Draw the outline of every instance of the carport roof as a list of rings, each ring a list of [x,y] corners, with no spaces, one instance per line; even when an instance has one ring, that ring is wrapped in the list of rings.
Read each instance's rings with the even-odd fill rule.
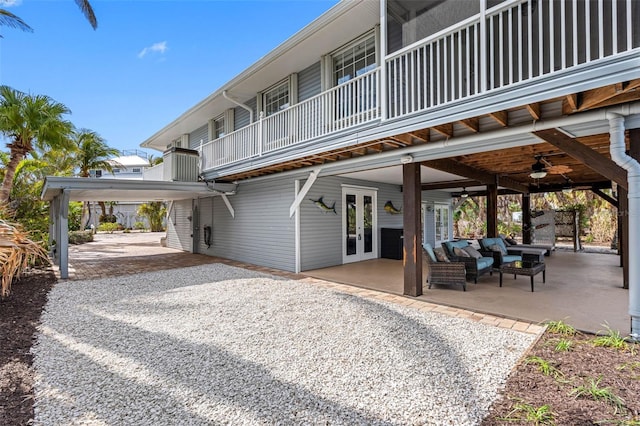
[[[236,185],[227,183],[203,182],[148,181],[143,180],[103,179],[47,176],[45,181],[41,196],[44,201],[51,201],[64,190],[69,192],[71,201],[157,201],[189,199],[235,192]]]

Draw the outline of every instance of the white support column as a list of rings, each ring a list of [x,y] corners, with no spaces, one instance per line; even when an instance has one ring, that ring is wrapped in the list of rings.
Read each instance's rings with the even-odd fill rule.
[[[300,222],[300,203],[296,206],[294,222],[295,220],[295,272],[296,274],[301,272],[301,253]],[[294,197],[295,195],[296,199],[300,191],[300,180],[296,179],[295,182]]]
[[[63,189],[59,199],[59,212],[58,219],[59,237],[57,243],[57,247],[60,261],[59,265],[60,271],[60,278],[67,279],[69,274],[68,273],[68,214],[70,193],[66,190]]]
[[[55,196],[50,203],[50,215],[49,236],[50,252],[54,265],[59,265],[59,254],[58,247],[57,243],[59,239],[59,196]]]

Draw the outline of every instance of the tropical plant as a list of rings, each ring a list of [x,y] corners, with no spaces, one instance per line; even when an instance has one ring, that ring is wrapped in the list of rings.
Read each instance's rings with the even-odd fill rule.
[[[26,268],[38,260],[48,263],[47,253],[39,244],[29,239],[27,234],[17,226],[5,221],[0,220],[0,271],[3,275],[0,279],[0,297],[4,298],[9,295],[11,286],[14,278],[19,277]]]
[[[586,384],[575,387],[569,394],[574,396],[577,398],[582,396],[590,398],[594,400],[602,400],[614,407],[616,413],[620,410],[625,410],[625,403],[623,399],[613,393],[610,387],[600,387],[600,384],[602,377],[597,378],[599,379],[589,378]]]
[[[158,232],[163,231],[163,224],[164,218],[166,214],[166,208],[163,202],[157,201],[159,202],[151,202],[140,205],[137,212],[138,215],[146,217],[149,223],[151,232]]]
[[[98,227],[98,231],[105,232],[110,234],[117,230],[118,230],[118,225],[117,223],[107,222],[103,222],[105,223],[100,223]]]
[[[33,32],[33,29],[20,18],[5,9],[0,9],[0,26],[4,26],[29,32]],[[92,7],[88,0],[75,0],[76,3],[85,17],[89,22],[93,29],[97,29],[97,20]]]
[[[502,420],[511,421],[523,421],[530,422],[534,425],[555,425],[555,418],[556,414],[552,411],[550,406],[545,404],[539,407],[534,406],[521,400],[515,404],[514,403],[513,410]]]
[[[7,204],[9,201],[14,182],[15,173],[19,163],[37,148],[43,151],[48,148],[70,148],[71,144],[69,138],[72,127],[71,123],[63,118],[70,112],[67,107],[47,96],[26,94],[6,86],[0,86],[0,131],[8,140],[7,146],[10,151],[10,157],[5,169],[5,173],[0,191],[0,202]]]
[[[557,321],[549,321],[545,322],[547,329],[550,333],[566,335],[571,336],[576,334],[576,329],[572,326],[566,323],[562,319]]]

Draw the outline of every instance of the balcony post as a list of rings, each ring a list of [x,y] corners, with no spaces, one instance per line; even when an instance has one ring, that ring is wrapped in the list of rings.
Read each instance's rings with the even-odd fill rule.
[[[480,65],[479,70],[480,92],[482,93],[486,92],[487,88],[487,82],[485,77],[487,70],[487,55],[486,42],[487,38],[486,19],[486,11],[487,5],[486,0],[480,0]]]
[[[262,110],[259,115],[258,134],[258,147],[257,152],[258,156],[262,156],[263,150],[263,123],[264,113]]]
[[[380,0],[380,30],[379,34],[380,42],[379,44],[380,48],[379,58],[380,74],[377,83],[378,84],[377,91],[380,104],[380,116],[383,121],[387,119],[387,100],[388,96],[386,83],[387,79],[386,65],[387,49],[387,25],[386,18],[387,0]]]

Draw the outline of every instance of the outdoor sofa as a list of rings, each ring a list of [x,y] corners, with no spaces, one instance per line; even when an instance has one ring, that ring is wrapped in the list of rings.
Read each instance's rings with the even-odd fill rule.
[[[447,256],[451,261],[460,262],[464,262],[466,267],[466,275],[467,279],[473,279],[476,284],[478,277],[487,272],[491,274],[494,261],[494,257],[483,255],[472,247],[467,240],[459,240],[457,241],[447,241],[442,243],[442,246]]]

